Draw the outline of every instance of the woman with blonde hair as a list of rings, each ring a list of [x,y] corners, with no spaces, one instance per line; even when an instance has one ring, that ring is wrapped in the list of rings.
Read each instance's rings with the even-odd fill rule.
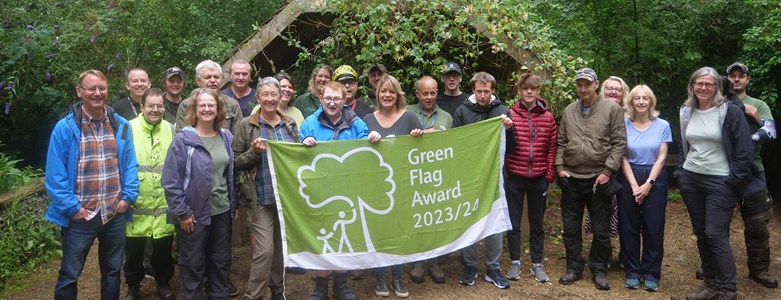
[[[658,112],[655,107],[657,100],[651,89],[645,85],[638,85],[630,91],[624,106],[627,116],[625,120],[627,135],[627,149],[618,178],[623,188],[617,193],[620,242],[627,288],[638,289],[642,279],[644,289],[657,292],[661,274],[661,266],[664,250],[663,243],[668,184],[664,166],[668,148],[668,144],[672,142],[671,130],[668,122],[658,117]]]
[[[308,85],[308,92],[296,98],[294,106],[299,109],[303,116],[305,118],[314,113],[320,106],[320,97],[322,94],[322,90],[326,83],[330,82],[333,74],[333,69],[328,65],[324,64],[320,64],[313,69]]]

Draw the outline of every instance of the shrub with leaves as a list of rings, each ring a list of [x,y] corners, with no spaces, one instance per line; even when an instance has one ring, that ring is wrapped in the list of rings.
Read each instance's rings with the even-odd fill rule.
[[[0,290],[5,289],[10,279],[25,275],[40,263],[49,261],[62,255],[59,227],[47,221],[44,216],[49,203],[49,197],[43,191],[22,199],[16,200],[0,209],[0,249]]]
[[[287,37],[290,46],[298,46],[301,51],[298,64],[303,66],[318,62],[334,65],[349,64],[359,70],[377,63],[383,63],[392,75],[400,79],[404,90],[411,95],[414,88],[414,82],[422,75],[430,75],[438,79],[447,60],[458,62],[464,68],[465,74],[461,89],[470,92],[469,81],[472,74],[479,71],[488,71],[498,79],[497,94],[508,104],[514,103],[516,96],[512,89],[515,79],[522,72],[532,71],[549,79],[543,89],[543,95],[550,103],[555,113],[573,100],[574,94],[572,81],[575,69],[585,66],[587,61],[561,53],[551,40],[545,22],[531,10],[529,1],[497,1],[493,0],[451,1],[432,0],[382,1],[333,0],[328,2],[327,10],[335,16],[327,37],[317,42],[315,48],[306,48],[291,35]]]

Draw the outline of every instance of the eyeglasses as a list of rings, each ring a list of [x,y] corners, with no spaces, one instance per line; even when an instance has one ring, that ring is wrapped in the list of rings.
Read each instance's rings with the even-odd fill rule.
[[[613,92],[622,92],[623,90],[622,88],[610,87],[606,87],[605,90]]]
[[[697,88],[709,89],[713,89],[715,86],[715,84],[714,83],[698,82],[693,85]]]
[[[196,107],[199,109],[204,109],[206,108],[213,109],[217,106],[214,104],[200,104]]]
[[[106,92],[107,90],[107,86],[95,86],[87,88],[86,88],[82,86],[82,87],[79,88],[90,93],[102,92]]]
[[[338,81],[341,83],[346,87],[348,86],[352,86],[357,84],[358,83],[354,80],[345,80],[343,81]]]
[[[341,101],[342,101],[343,98],[323,98],[323,101],[327,103],[337,103]]]

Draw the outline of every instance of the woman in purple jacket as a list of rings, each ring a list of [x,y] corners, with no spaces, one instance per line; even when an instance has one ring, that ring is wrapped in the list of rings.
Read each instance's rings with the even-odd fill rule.
[[[176,225],[176,238],[180,253],[178,259],[181,281],[181,299],[199,299],[203,298],[204,276],[208,276],[208,298],[229,299],[228,275],[230,270],[232,256],[230,247],[231,227],[235,214],[236,204],[233,175],[234,156],[231,146],[233,137],[229,131],[221,129],[226,113],[223,102],[219,100],[219,95],[206,89],[196,89],[193,93],[194,104],[188,107],[186,121],[189,125],[175,136],[167,155],[162,174],[162,184],[165,189],[168,206],[168,222]]]

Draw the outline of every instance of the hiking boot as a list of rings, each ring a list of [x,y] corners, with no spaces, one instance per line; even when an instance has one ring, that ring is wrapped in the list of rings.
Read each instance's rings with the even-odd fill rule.
[[[638,279],[634,278],[627,278],[625,282],[625,286],[630,289],[637,289],[640,287],[640,283]]]
[[[728,290],[722,289],[718,290],[711,294],[708,300],[736,300],[737,298],[736,293],[737,292]]]
[[[549,281],[549,278],[545,271],[544,265],[541,263],[532,263],[531,273],[534,277],[536,281],[541,282],[545,282]]]
[[[173,289],[170,284],[166,282],[167,283],[162,283],[157,285],[157,293],[160,299],[163,300],[174,300],[175,298],[175,293]]]
[[[515,281],[520,279],[520,271],[521,265],[520,261],[515,261],[517,262],[512,262],[508,272],[506,276],[508,280],[509,279]]]
[[[329,279],[327,278],[319,278],[319,277],[315,279],[316,283],[314,289],[308,298],[308,300],[327,300],[328,298],[328,283]]]
[[[377,282],[375,289],[375,295],[379,296],[380,297],[386,297],[390,295],[386,282],[383,280]]]
[[[436,262],[433,262],[428,265],[429,267],[429,275],[434,282],[440,284],[445,283],[445,275],[440,265]]]
[[[423,283],[424,281],[424,273],[423,264],[420,262],[416,263],[414,263],[410,271],[410,280],[415,283]]]
[[[686,296],[686,300],[707,300],[711,298],[709,297],[718,291],[712,284],[712,280],[706,279],[701,287]]]
[[[605,274],[597,274],[592,277],[592,280],[598,290],[610,290],[610,288],[608,280]]]
[[[133,300],[140,299],[140,285],[138,284],[136,285],[128,285],[128,288],[126,296],[125,295],[125,300]]]
[[[272,291],[271,300],[288,300],[283,292],[279,293],[273,293]]]
[[[391,284],[391,288],[394,292],[397,297],[401,298],[405,298],[409,296],[409,292],[401,280],[393,280]]]
[[[574,283],[582,278],[582,274],[570,269],[567,269],[564,275],[560,277],[559,282],[561,284],[565,285],[569,285]]]
[[[496,269],[489,269],[486,271],[486,275],[484,278],[486,281],[492,283],[497,287],[501,289],[505,289],[509,288],[510,284],[510,283],[505,277],[501,275],[500,270]]]
[[[460,280],[461,285],[467,285],[471,286],[474,285],[475,280],[477,277],[477,270],[476,268],[467,266],[464,270]]]
[[[332,295],[335,299],[348,300],[357,300],[358,298],[347,284],[347,273],[335,273],[334,276],[334,281],[332,289]]]
[[[763,273],[755,274],[750,274],[749,277],[750,278],[760,284],[767,288],[777,288],[778,286],[778,282],[776,278],[771,274],[767,272],[761,272]]]

